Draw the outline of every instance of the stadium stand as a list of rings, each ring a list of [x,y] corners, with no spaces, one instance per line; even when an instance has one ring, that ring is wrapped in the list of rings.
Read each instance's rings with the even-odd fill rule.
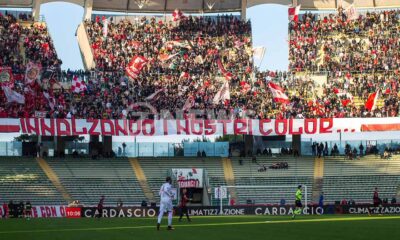
[[[313,181],[314,161],[313,157],[294,158],[291,156],[278,156],[274,157],[258,156],[255,163],[251,158],[233,158],[232,160],[235,178],[235,185],[246,186],[244,185],[263,186],[292,186],[295,190],[297,185],[307,185],[308,189],[308,193],[307,197],[311,202],[311,197]],[[246,204],[248,199],[257,204],[280,204],[281,199],[285,199],[286,203],[290,204],[294,203],[294,199],[293,190],[286,188],[285,189],[281,188],[271,189],[236,189],[238,198],[236,201],[239,204]],[[270,169],[269,167],[278,162],[285,162],[289,165],[287,169]],[[264,165],[268,169],[265,171],[260,171],[260,169],[264,169]]]
[[[58,176],[63,185],[74,200],[79,200],[82,204],[93,205],[97,204],[101,196],[106,196],[106,205],[116,206],[117,202],[121,199],[127,205],[131,204],[139,205],[142,201],[146,199],[141,189],[138,181],[127,159],[126,158],[116,159],[98,159],[94,160],[86,158],[75,158],[69,159],[50,158],[46,160]]]
[[[397,155],[393,155],[390,159],[386,160],[382,159],[378,156],[372,155],[368,155],[356,160],[346,160],[342,157],[325,157],[325,168],[323,183],[323,191],[325,195],[326,202],[342,201],[344,198],[348,201],[351,199],[359,203],[364,202],[370,203],[372,200],[373,190],[376,186],[380,192],[380,197],[390,199],[397,195],[397,189],[400,184],[400,157]]]
[[[139,205],[144,201],[148,202],[159,201],[159,188],[166,176],[171,175],[171,168],[201,168],[206,170],[210,188],[228,185],[224,177],[224,170],[221,158],[193,158],[175,157],[171,158],[137,158],[146,177],[148,185],[154,195],[154,199],[147,199],[127,158],[108,159],[70,158],[47,158],[46,161],[58,177],[61,183],[73,200],[77,200],[86,205],[96,205],[101,195],[106,197],[106,205],[115,206],[120,199],[126,205]],[[373,155],[368,155],[356,160],[347,160],[342,156],[334,157],[326,156],[324,163],[324,173],[321,184],[326,203],[334,203],[343,199],[356,201],[358,203],[371,203],[373,188],[378,187],[382,199],[396,197],[398,188],[400,184],[400,156],[394,155],[388,160]],[[302,157],[294,158],[290,156],[259,156],[255,162],[250,158],[231,157],[234,176],[234,184],[238,186],[288,186],[307,185],[308,189],[307,196],[309,202],[316,201],[312,199],[315,167],[313,157]],[[52,184],[35,159],[9,157],[1,159],[1,176],[0,195],[4,201],[25,201],[29,200],[34,204],[60,205],[67,203],[63,196]],[[283,198],[287,204],[292,204],[294,200],[293,189],[286,188],[251,189],[239,188],[235,190],[236,204],[279,204]],[[268,168],[279,162],[285,162],[289,165],[287,169],[274,169]],[[212,204],[218,205],[219,201],[212,200]],[[267,171],[259,171],[266,165]]]
[[[66,204],[62,196],[57,190],[40,167],[35,159],[31,158],[22,158],[2,157],[0,160],[0,192],[1,200],[6,202],[13,201],[17,203],[20,201],[31,201],[32,204],[39,205],[55,205]]]

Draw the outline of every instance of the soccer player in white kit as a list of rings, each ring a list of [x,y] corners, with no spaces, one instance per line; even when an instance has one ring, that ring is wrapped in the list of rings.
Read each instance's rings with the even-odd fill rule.
[[[159,192],[160,198],[160,206],[158,219],[157,226],[157,230],[160,230],[160,224],[162,219],[165,212],[168,212],[168,226],[167,230],[173,230],[172,223],[173,211],[173,207],[172,200],[174,195],[172,190],[171,181],[172,183],[171,177],[167,177],[165,182],[161,187]]]

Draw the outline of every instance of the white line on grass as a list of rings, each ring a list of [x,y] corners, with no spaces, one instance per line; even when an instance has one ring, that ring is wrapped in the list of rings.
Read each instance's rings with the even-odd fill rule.
[[[185,227],[201,227],[218,226],[241,225],[266,224],[292,223],[327,222],[357,221],[380,220],[400,219],[400,216],[381,216],[379,217],[345,217],[337,218],[315,219],[309,219],[287,220],[268,221],[244,222],[239,222],[217,223],[191,224],[187,225],[179,225],[178,228]],[[82,228],[60,229],[51,229],[33,230],[11,231],[0,231],[0,234],[10,234],[33,233],[61,232],[87,231],[103,231],[114,230],[135,229],[139,229],[156,228],[152,225],[150,226],[140,226],[118,227],[114,227],[92,228]]]

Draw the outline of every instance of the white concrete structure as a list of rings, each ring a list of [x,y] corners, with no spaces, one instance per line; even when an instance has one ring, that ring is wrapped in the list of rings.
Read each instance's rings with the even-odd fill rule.
[[[84,15],[84,19],[90,18],[92,11],[131,12],[161,13],[170,12],[179,9],[185,12],[194,13],[230,12],[241,12],[244,19],[245,17],[247,8],[262,4],[296,5],[301,4],[303,10],[332,10],[337,8],[338,4],[343,3],[343,7],[353,4],[358,8],[387,8],[400,7],[400,0],[63,0],[0,0],[0,7],[9,7],[32,8],[33,14],[37,19],[40,14],[40,5],[45,3],[54,2],[67,2],[77,4],[85,8]]]

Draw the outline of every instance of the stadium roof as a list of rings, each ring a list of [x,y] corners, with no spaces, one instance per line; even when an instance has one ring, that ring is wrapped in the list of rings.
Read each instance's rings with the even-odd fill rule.
[[[301,4],[303,9],[312,10],[325,10],[336,9],[337,5],[341,0],[257,0],[147,0],[148,3],[146,4],[140,9],[137,3],[144,0],[93,0],[93,11],[108,11],[131,12],[171,12],[176,9],[188,12],[216,12],[241,11],[242,7],[242,4],[246,4],[247,8],[262,4],[278,4],[282,5]],[[400,7],[400,0],[342,0],[344,8],[345,7],[353,3],[358,8],[381,8]],[[31,8],[36,0],[0,0],[0,7],[8,7]],[[38,0],[42,3],[55,2],[66,2],[75,3],[84,6],[85,2],[90,0]],[[211,9],[209,7],[207,7],[213,5]]]

